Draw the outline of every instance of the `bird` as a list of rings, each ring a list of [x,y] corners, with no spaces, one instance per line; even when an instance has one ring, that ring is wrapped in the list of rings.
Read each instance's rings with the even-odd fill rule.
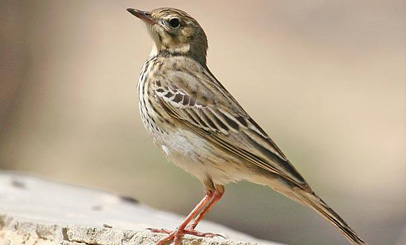
[[[258,125],[219,81],[208,68],[206,60],[208,47],[207,36],[198,22],[186,12],[175,8],[160,8],[148,11],[130,8],[126,10],[144,22],[153,41],[153,48],[140,73],[137,87],[140,113],[143,124],[152,137],[155,144],[160,148],[167,159],[197,178],[203,185],[206,194],[180,225],[173,231],[162,229],[151,229],[152,231],[168,234],[156,244],[161,245],[171,242],[181,245],[181,237],[186,234],[211,238],[217,234],[197,232],[196,226],[222,197],[224,193],[224,185],[242,180],[269,187],[279,193],[315,211],[337,228],[351,244],[366,244],[348,224],[328,205],[317,195],[280,149],[262,128]]]

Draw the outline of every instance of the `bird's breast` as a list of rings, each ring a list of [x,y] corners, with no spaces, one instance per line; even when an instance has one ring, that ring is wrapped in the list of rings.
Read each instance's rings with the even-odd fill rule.
[[[139,108],[143,124],[152,137],[153,141],[162,151],[167,159],[199,179],[203,183],[207,182],[207,179],[216,184],[224,184],[236,181],[241,180],[248,171],[240,158],[223,151],[217,146],[207,140],[189,129],[181,125],[168,114],[154,98],[154,94],[150,87],[153,81],[154,73],[154,59],[152,56],[144,65],[141,72],[138,84]]]

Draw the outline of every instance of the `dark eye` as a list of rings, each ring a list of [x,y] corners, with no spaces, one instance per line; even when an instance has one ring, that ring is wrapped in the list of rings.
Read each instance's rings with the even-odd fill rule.
[[[178,18],[173,18],[169,20],[169,23],[171,27],[175,29],[179,27],[180,27],[180,22]]]

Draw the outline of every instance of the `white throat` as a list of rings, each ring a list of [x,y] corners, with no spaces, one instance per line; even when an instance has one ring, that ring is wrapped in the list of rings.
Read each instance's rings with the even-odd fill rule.
[[[150,57],[155,56],[156,56],[161,48],[161,46],[159,38],[157,33],[153,30],[152,31],[152,26],[150,24],[146,24],[147,30],[154,42],[154,44],[151,51],[150,56]]]

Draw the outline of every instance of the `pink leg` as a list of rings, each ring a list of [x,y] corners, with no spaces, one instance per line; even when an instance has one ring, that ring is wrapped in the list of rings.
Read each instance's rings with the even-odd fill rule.
[[[222,197],[224,193],[224,186],[216,186],[216,189],[212,198],[207,205],[197,216],[193,221],[192,223],[187,226],[187,229],[192,230],[194,230],[197,225],[212,208]]]
[[[179,238],[184,234],[189,234],[189,232],[185,231],[185,227],[189,224],[192,219],[196,217],[199,213],[205,206],[213,197],[213,192],[209,190],[203,198],[190,213],[176,230],[172,232],[165,238],[159,241],[156,245],[161,245],[165,244],[165,243],[173,240],[175,244],[179,244]],[[166,230],[162,230],[150,229],[151,231],[156,232],[164,233],[168,233],[168,231]],[[195,233],[192,235],[204,235],[203,233],[193,232],[190,233]]]

